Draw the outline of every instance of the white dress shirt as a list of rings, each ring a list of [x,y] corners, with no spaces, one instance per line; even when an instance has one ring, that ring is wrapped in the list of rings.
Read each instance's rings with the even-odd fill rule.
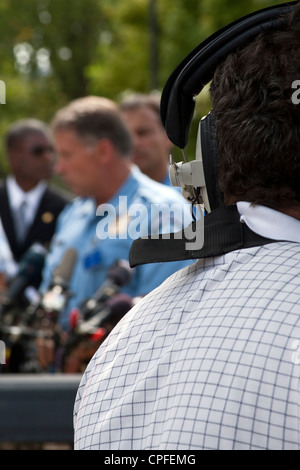
[[[0,273],[4,274],[5,278],[8,280],[12,278],[16,275],[18,268],[18,264],[14,260],[3,226],[0,218]]]
[[[137,304],[118,324],[91,360],[83,376],[77,395],[74,412],[75,438],[75,449],[131,450],[274,449],[300,449],[300,221],[265,207],[252,207],[247,203],[238,203],[241,221],[264,236],[275,238],[274,243],[234,251],[221,256],[197,260],[194,264],[174,274]]]
[[[31,191],[25,192],[20,188],[13,176],[9,176],[7,179],[7,189],[10,206],[13,213],[18,210],[22,203],[26,200],[26,207],[24,213],[26,228],[27,230],[33,222],[39,205],[42,197],[47,187],[47,183],[41,180]]]

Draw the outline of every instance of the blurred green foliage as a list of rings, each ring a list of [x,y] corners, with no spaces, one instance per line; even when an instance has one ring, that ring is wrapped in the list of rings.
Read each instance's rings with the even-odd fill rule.
[[[249,0],[245,3],[237,0],[75,0],[71,2],[66,0],[3,0],[0,5],[0,29],[1,33],[0,50],[1,69],[0,78],[6,85],[6,104],[0,104],[0,177],[5,175],[8,171],[3,146],[3,136],[8,126],[16,119],[27,117],[36,117],[49,122],[57,109],[72,99],[89,94],[103,95],[118,101],[125,91],[151,92],[154,86],[161,91],[166,80],[177,64],[202,40],[217,29],[250,12],[280,2],[264,0]],[[210,106],[208,92],[203,92],[199,98],[196,115],[206,114]],[[192,125],[193,136],[196,124]]]

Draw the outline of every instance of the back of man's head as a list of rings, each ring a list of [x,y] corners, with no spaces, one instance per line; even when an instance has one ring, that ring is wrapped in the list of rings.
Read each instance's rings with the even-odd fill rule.
[[[292,14],[285,17],[280,28],[273,31],[262,32],[257,39],[229,56],[216,70],[211,86],[211,93],[216,126],[219,156],[219,183],[228,203],[239,200],[244,200],[282,210],[300,205],[300,106],[293,102],[292,96],[295,90],[291,87],[294,81],[300,79],[300,6],[297,4]]]

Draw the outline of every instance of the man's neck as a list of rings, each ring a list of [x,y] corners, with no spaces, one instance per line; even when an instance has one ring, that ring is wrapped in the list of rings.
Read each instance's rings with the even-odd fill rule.
[[[298,220],[300,220],[300,206],[296,206],[295,208],[284,209],[277,209],[278,211],[283,213],[289,216],[293,217]]]
[[[22,190],[24,192],[28,192],[37,187],[38,183],[38,182],[29,181],[27,180],[16,177],[15,176],[15,180],[17,184]]]
[[[153,171],[150,171],[147,175],[152,179],[158,182],[163,182],[168,174],[168,166],[163,166],[155,168],[154,167]]]
[[[97,206],[108,202],[119,190],[125,182],[129,176],[131,172],[131,164],[121,166],[114,171],[114,177],[112,181],[108,181],[106,186],[102,185],[99,189],[99,192],[94,196]]]

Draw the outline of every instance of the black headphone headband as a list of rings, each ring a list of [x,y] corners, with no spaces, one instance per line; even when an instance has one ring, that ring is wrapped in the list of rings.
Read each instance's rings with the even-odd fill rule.
[[[178,65],[169,78],[164,87],[161,100],[161,119],[169,138],[173,144],[182,149],[187,146],[190,127],[192,121],[195,105],[195,97],[212,78],[216,67],[232,52],[239,46],[252,39],[264,30],[274,29],[279,26],[282,15],[291,11],[292,5],[299,2],[295,1],[269,7],[252,13],[233,22],[213,34],[199,45]]]

